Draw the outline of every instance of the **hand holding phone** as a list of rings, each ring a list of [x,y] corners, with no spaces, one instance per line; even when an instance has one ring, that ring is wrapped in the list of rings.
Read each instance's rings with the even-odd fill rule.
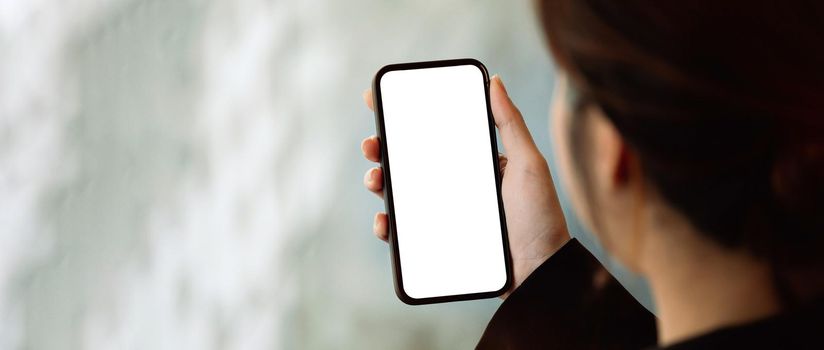
[[[477,84],[489,84],[480,86],[484,99],[488,98],[495,122],[500,130],[502,140],[509,157],[501,158],[501,193],[506,214],[509,249],[511,256],[514,281],[505,291],[504,295],[513,290],[540,264],[569,239],[546,162],[536,148],[520,114],[509,99],[501,82],[498,78],[487,79],[485,71],[480,64],[469,63],[467,74],[476,68],[478,79]],[[428,199],[434,203],[452,200],[448,188],[458,180],[450,174],[461,170],[440,166],[424,168],[429,181],[445,181],[445,191],[431,193]],[[462,154],[456,154],[455,140],[446,136],[442,139],[428,139],[423,136],[422,141],[433,144],[427,156],[434,160],[430,164],[440,164]],[[456,300],[462,300],[499,294],[497,290],[479,290],[459,295],[439,295],[403,300],[409,303],[423,303]],[[366,187],[374,192],[383,195],[385,179],[381,168],[374,168],[367,172]],[[362,147],[367,159],[377,162],[381,160],[380,141],[374,136],[364,140]],[[379,213],[375,218],[375,231],[379,238],[388,240],[389,222],[387,215]],[[492,145],[487,145],[488,164],[496,166],[493,162]],[[372,108],[373,100],[370,91],[365,96],[366,103]],[[495,277],[494,267],[479,272],[489,272],[491,282]],[[476,147],[462,152],[481,154]],[[471,247],[475,243],[470,240],[462,243]],[[436,123],[425,127],[432,128],[439,127]],[[438,81],[430,81],[423,84],[438,84]],[[465,248],[452,246],[459,251]],[[491,266],[500,263],[492,260]],[[448,89],[441,94],[450,94]],[[423,105],[428,101],[417,101]],[[400,226],[401,236],[404,228]],[[454,66],[456,62],[447,62]]]

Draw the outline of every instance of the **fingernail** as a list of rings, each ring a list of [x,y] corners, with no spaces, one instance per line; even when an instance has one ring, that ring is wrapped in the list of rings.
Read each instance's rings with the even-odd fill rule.
[[[503,91],[508,95],[508,93],[504,84],[500,76],[501,75],[495,74],[493,78],[495,78],[498,82]]]
[[[376,168],[373,168],[370,173],[370,176],[369,181],[372,182],[376,182],[378,177],[378,172]]]
[[[373,231],[376,233],[378,233],[379,220],[378,221],[380,214],[378,213],[376,213],[374,217],[373,224]]]

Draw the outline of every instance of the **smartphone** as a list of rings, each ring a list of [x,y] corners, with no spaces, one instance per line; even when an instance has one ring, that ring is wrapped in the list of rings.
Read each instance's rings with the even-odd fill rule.
[[[501,194],[501,178],[494,121],[490,108],[488,72],[483,64],[473,58],[386,65],[378,71],[373,81],[373,93],[377,131],[381,148],[381,164],[384,176],[384,189],[395,290],[401,302],[413,305],[495,297],[508,290],[512,280],[511,259],[508,244],[505,216]]]

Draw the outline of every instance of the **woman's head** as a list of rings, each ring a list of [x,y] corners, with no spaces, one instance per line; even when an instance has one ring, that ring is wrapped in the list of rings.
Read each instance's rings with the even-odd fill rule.
[[[572,169],[571,193],[589,223],[622,260],[631,260],[635,238],[618,236],[631,230],[637,219],[633,207],[652,201],[670,207],[706,239],[725,248],[744,250],[773,266],[795,268],[821,264],[824,244],[824,211],[818,201],[824,199],[824,44],[824,5],[816,1],[786,1],[771,3],[755,1],[685,1],[677,2],[586,0],[540,0],[537,6],[555,59],[564,74],[559,93],[567,102],[556,101],[556,134],[562,133],[559,158]]]

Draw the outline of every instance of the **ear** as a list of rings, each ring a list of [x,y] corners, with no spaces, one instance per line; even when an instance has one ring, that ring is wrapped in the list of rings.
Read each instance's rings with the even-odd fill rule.
[[[618,154],[613,167],[613,182],[616,187],[624,187],[629,185],[634,180],[639,180],[635,178],[638,174],[636,170],[635,164],[637,164],[635,157],[630,151],[625,142],[624,143],[622,138],[620,144],[616,146]]]
[[[591,129],[590,133],[593,144],[593,158],[595,162],[592,166],[596,183],[605,194],[613,196],[627,193],[628,188],[640,179],[634,178],[639,175],[636,168],[637,158],[615,126],[603,113],[598,107],[592,107],[589,111]]]

